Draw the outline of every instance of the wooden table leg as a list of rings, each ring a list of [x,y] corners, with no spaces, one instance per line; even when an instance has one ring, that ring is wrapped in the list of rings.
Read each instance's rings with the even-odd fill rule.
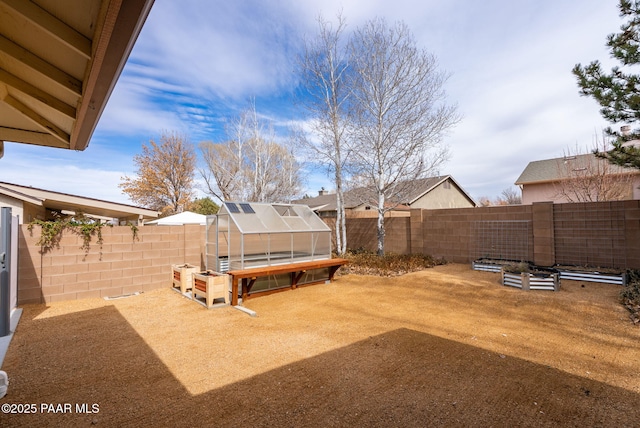
[[[242,295],[243,303],[247,300],[248,292],[248,278],[243,278],[242,281]]]
[[[232,306],[237,306],[238,304],[238,279],[236,276],[232,276],[232,293],[231,302]]]

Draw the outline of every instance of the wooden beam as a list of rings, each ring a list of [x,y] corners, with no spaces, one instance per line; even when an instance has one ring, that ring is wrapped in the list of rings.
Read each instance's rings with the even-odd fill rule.
[[[60,128],[47,119],[41,116],[36,112],[16,99],[8,93],[3,94],[5,95],[0,95],[1,100],[29,120],[38,127],[45,132],[47,132],[59,140],[67,149],[70,145],[70,136]]]
[[[32,23],[37,26],[62,43],[75,51],[86,59],[90,59],[91,55],[91,41],[77,31],[43,9],[31,1],[19,0],[0,0],[0,1]]]
[[[38,88],[0,68],[0,82],[4,83],[8,86],[52,108],[62,114],[72,119],[76,120],[76,109],[72,107],[50,94]]]
[[[78,122],[71,135],[71,150],[84,150],[87,146],[108,99],[125,64],[133,46],[155,0],[111,0],[103,3],[105,7],[104,14],[104,21],[100,32],[93,37],[93,56],[89,66],[89,73],[84,79],[85,89],[78,108]]]
[[[22,130],[13,128],[0,127],[0,139],[9,142],[16,142],[35,145],[66,149],[69,149],[69,144],[62,143],[59,139],[48,133]]]
[[[31,52],[8,39],[0,35],[0,51],[16,60],[26,67],[30,68],[45,77],[49,79],[74,95],[79,97],[82,93],[82,82],[47,62]]]

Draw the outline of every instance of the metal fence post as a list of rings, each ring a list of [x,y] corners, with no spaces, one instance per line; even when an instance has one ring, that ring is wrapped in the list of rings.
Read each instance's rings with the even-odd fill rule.
[[[11,235],[11,220],[12,212],[10,207],[2,207],[0,211],[0,337],[4,337],[10,335],[10,313],[11,309],[10,294],[10,277],[11,247],[10,243]]]

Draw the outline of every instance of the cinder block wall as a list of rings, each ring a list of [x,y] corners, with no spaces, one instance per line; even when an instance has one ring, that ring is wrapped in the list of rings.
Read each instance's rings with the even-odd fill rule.
[[[471,224],[477,221],[502,221],[525,220],[532,222],[531,235],[528,239],[528,260],[540,265],[573,264],[591,266],[640,269],[640,201],[623,201],[576,204],[542,204],[497,207],[427,210],[412,210],[410,217],[392,217],[386,219],[385,251],[403,254],[420,252],[453,262],[467,263],[473,260],[470,250],[473,237]],[[18,285],[18,304],[41,303],[82,298],[114,296],[170,286],[171,265],[189,263],[205,269],[205,227],[196,225],[140,227],[135,241],[130,226],[104,227],[102,248],[93,241],[88,253],[82,249],[82,238],[72,233],[65,233],[59,247],[42,254],[36,243],[40,236],[40,229],[35,226],[32,234],[26,225],[22,225],[19,232]],[[377,235],[375,218],[347,218],[348,244],[350,249],[363,248],[376,251]]]
[[[347,243],[349,249],[362,249],[373,252],[377,252],[377,218],[352,218],[348,217],[346,220],[347,228]],[[400,254],[407,254],[411,253],[411,219],[408,217],[389,217],[385,219],[385,252]]]
[[[555,259],[557,264],[570,264],[622,268],[640,268],[640,201],[616,201],[610,202],[563,204],[554,205],[553,220],[556,248]]]
[[[191,263],[204,269],[205,237],[205,227],[197,225],[140,227],[134,240],[132,229],[128,226],[102,227],[103,242],[101,247],[93,238],[88,252],[81,248],[83,243],[81,237],[65,230],[59,247],[43,253],[37,243],[40,236],[40,228],[36,226],[31,233],[26,225],[22,225],[19,233],[18,284],[18,304],[43,303],[84,298],[115,296],[170,286],[171,264]]]
[[[421,236],[422,242],[421,248],[423,253],[452,262],[463,263],[470,262],[473,258],[471,252],[473,235],[472,225],[477,221],[502,221],[531,220],[531,206],[521,205],[517,206],[508,206],[452,209],[422,210],[422,232]],[[529,258],[533,260],[533,248],[529,248]],[[411,247],[420,248],[419,243]],[[415,214],[412,218],[418,218]],[[413,235],[419,235],[416,231]],[[534,239],[530,236],[530,242]]]
[[[494,207],[428,210],[411,210],[411,218],[393,218],[385,220],[386,230],[385,251],[400,253],[422,253],[453,262],[468,263],[474,259],[471,249],[474,237],[472,228],[473,222],[492,221],[527,221],[531,223],[531,231],[527,239],[527,260],[541,266],[551,266],[556,264],[579,265],[601,267],[640,269],[640,200],[629,201],[556,204],[544,202],[531,205],[518,205]],[[372,251],[376,251],[376,220],[347,218],[348,244],[349,249],[363,248]]]

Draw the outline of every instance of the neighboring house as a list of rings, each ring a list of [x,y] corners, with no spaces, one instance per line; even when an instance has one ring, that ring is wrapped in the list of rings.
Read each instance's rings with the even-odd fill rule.
[[[144,220],[157,218],[160,213],[156,211],[134,206],[78,196],[8,183],[0,182],[0,207],[12,207],[12,215],[19,217],[19,224],[28,223],[36,219],[45,220],[49,219],[52,211],[67,213],[81,212],[88,216],[107,221],[116,221],[120,224],[130,222],[140,226]]]
[[[605,159],[598,158],[592,154],[578,155],[530,162],[515,183],[522,189],[522,204],[549,201],[557,203],[616,200],[640,200],[640,170],[624,168],[611,164]]]
[[[473,199],[450,175],[420,179],[415,181],[415,191],[406,197],[393,211],[398,212],[407,211],[413,208],[433,209],[475,207],[476,203]],[[294,201],[294,203],[307,205],[321,217],[335,217],[337,212],[336,204],[337,200],[335,192],[331,194],[321,189],[318,196]],[[376,210],[376,206],[364,203],[357,197],[358,190],[352,190],[344,193],[345,205],[345,211],[347,215],[359,212]]]

